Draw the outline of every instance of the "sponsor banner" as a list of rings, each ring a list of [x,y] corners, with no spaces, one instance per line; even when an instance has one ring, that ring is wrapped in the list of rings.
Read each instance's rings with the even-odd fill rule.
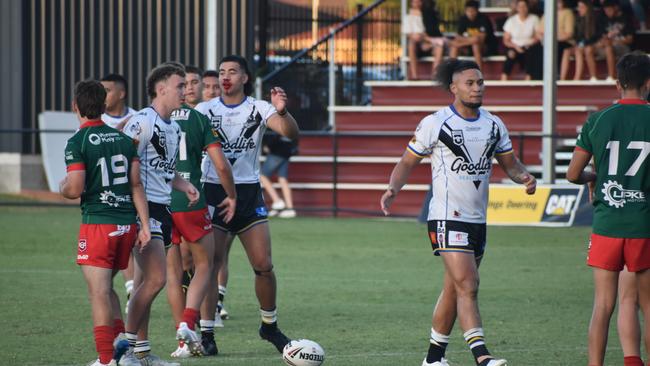
[[[491,225],[554,226],[572,226],[577,209],[580,203],[583,192],[583,186],[559,185],[539,185],[534,195],[527,195],[521,185],[490,185],[490,190],[487,214],[487,223]]]

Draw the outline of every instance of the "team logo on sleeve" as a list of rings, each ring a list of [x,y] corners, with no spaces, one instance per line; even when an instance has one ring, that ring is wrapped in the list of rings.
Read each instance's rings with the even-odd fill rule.
[[[130,133],[134,135],[139,135],[141,132],[141,127],[139,122],[134,122],[136,123],[131,124],[129,128]]]

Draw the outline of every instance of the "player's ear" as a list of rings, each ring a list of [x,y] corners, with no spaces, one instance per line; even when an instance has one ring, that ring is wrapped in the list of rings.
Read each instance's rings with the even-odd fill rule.
[[[454,81],[452,81],[449,85],[449,89],[451,93],[455,95],[457,92],[457,87]]]
[[[74,113],[78,113],[78,107],[76,102],[73,98],[72,103],[72,110]]]

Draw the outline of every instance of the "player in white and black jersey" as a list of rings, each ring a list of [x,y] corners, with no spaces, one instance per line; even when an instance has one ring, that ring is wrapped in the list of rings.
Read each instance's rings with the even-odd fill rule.
[[[107,93],[106,102],[106,109],[101,118],[104,123],[116,129],[121,130],[128,121],[137,111],[126,105],[126,99],[128,91],[128,85],[127,81],[122,75],[116,74],[109,74],[100,80]]]
[[[486,246],[486,213],[488,198],[488,187],[494,158],[514,182],[524,184],[527,194],[534,194],[536,187],[536,180],[517,159],[513,153],[507,129],[501,120],[481,107],[484,88],[483,76],[475,62],[450,59],[439,66],[437,73],[440,84],[454,95],[455,100],[450,106],[424,118],[420,123],[403,156],[392,172],[389,185],[380,202],[383,212],[388,216],[390,205],[406,182],[411,170],[426,156],[431,156],[433,195],[429,205],[428,228],[434,254],[442,257],[445,268],[444,284],[433,313],[429,352],[422,366],[446,366],[447,362],[443,357],[457,315],[466,340],[479,366],[497,366],[506,365],[506,360],[493,358],[486,348],[478,307],[477,298],[479,278],[478,268]]]
[[[224,248],[229,235],[237,235],[242,243],[255,273],[255,288],[260,307],[262,322],[259,333],[262,338],[272,343],[280,353],[289,340],[277,327],[276,294],[276,281],[271,256],[271,244],[266,207],[263,199],[259,176],[259,160],[263,136],[267,127],[282,135],[292,139],[297,139],[299,130],[296,122],[287,109],[287,97],[284,91],[277,87],[271,90],[271,103],[248,96],[252,91],[252,79],[245,59],[239,56],[227,56],[219,62],[219,82],[222,93],[220,97],[199,104],[195,109],[209,117],[214,127],[225,140],[222,145],[223,152],[231,163],[237,191],[237,206],[234,218],[227,224],[217,215],[213,215],[214,232],[217,245],[217,256],[223,256]],[[203,181],[208,205],[214,207],[225,198],[225,193],[212,165],[204,160]],[[221,258],[215,258],[215,270],[221,262]]]
[[[181,107],[184,100],[185,76],[184,70],[174,65],[164,64],[153,69],[147,79],[147,91],[152,101],[150,106],[140,111],[132,117],[124,128],[124,132],[135,140],[141,163],[141,178],[147,198],[150,214],[151,242],[139,252],[134,252],[136,263],[134,291],[130,301],[126,329],[126,334],[130,347],[129,352],[119,361],[120,365],[128,366],[144,364],[151,365],[178,365],[168,363],[151,354],[148,338],[148,326],[151,304],[166,282],[166,266],[165,247],[171,244],[172,219],[169,208],[172,188],[186,193],[191,206],[199,200],[199,192],[193,185],[181,177],[175,169],[180,139],[180,126],[171,119],[172,112]]]

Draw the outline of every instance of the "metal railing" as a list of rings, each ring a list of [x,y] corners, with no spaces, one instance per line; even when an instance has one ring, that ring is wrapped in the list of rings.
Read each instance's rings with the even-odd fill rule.
[[[405,140],[412,136],[412,132],[400,131],[350,132],[323,131],[301,131],[300,137],[323,137],[331,140],[331,155],[321,154],[317,156],[331,157],[331,171],[332,181],[320,182],[331,184],[331,206],[296,207],[297,211],[320,213],[329,213],[336,218],[341,213],[356,214],[370,216],[384,216],[379,210],[365,210],[348,207],[341,203],[339,198],[341,181],[339,169],[341,164],[349,164],[345,162],[341,162],[341,158],[346,157],[340,153],[340,139],[359,137],[366,138],[397,137]],[[526,148],[526,142],[532,139],[551,139],[556,141],[556,145],[561,145],[557,141],[561,139],[575,139],[576,135],[548,134],[537,132],[510,132],[510,137],[520,160],[526,165],[527,161],[525,154]],[[76,131],[65,129],[0,129],[0,134],[18,134],[23,136],[44,133],[72,133]],[[0,197],[0,206],[54,206],[77,207],[76,204],[59,203],[35,201],[3,201]],[[562,172],[556,170],[556,176],[562,176]],[[539,172],[532,173],[539,178]]]

